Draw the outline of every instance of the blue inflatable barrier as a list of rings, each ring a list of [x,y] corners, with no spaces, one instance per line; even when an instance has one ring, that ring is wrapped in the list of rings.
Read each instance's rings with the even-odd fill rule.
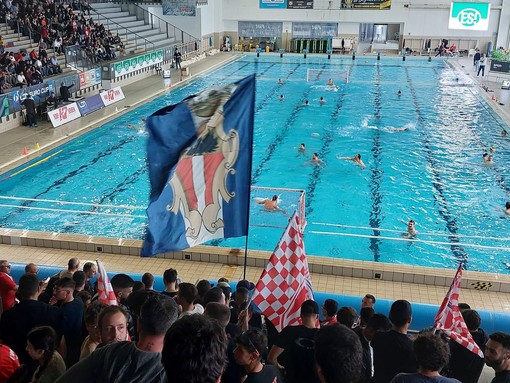
[[[410,330],[418,331],[433,325],[434,318],[439,308],[439,305],[435,305],[411,302],[413,313]],[[500,331],[509,333],[510,313],[494,312],[483,310],[477,310],[482,320],[482,328],[489,334]],[[320,308],[326,299],[333,299],[337,301],[340,307],[349,306],[359,311],[361,304],[362,296],[352,296],[319,292],[315,292],[314,296]],[[42,279],[53,276],[63,269],[62,267],[46,266],[39,266],[39,278]],[[378,298],[375,305],[377,313],[388,315],[393,300],[381,299]],[[11,275],[17,282],[24,271],[25,265],[12,263]],[[164,285],[162,276],[154,276],[155,280],[154,287],[155,291],[163,291]],[[141,280],[143,274],[129,274],[135,280]],[[230,285],[234,292],[237,282],[231,282]],[[110,278],[117,273],[108,272]],[[215,284],[218,282],[210,280],[211,284]]]

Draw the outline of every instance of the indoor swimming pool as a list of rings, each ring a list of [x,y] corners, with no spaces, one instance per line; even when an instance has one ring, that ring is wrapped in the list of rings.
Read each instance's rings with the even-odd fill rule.
[[[258,57],[248,54],[232,62],[125,114],[84,135],[0,176],[0,227],[123,238],[143,239],[149,190],[146,156],[147,134],[141,119],[164,107],[209,87],[235,81],[253,73],[257,74],[252,185],[271,189],[254,191],[251,198],[272,196],[274,188],[297,189],[306,191],[306,219],[305,242],[307,254],[350,259],[438,267],[455,268],[458,260],[467,260],[467,270],[509,273],[510,252],[509,219],[501,210],[510,198],[510,140],[501,136],[501,131],[508,128],[478,93],[477,87],[470,78],[443,60],[383,58],[379,61],[374,58],[327,57],[294,55]],[[255,203],[251,205],[251,226],[248,242],[249,249],[273,251],[288,218],[297,207],[297,193],[278,191],[284,213],[268,213]],[[219,246],[244,247],[245,237],[214,242]],[[406,236],[406,222],[415,220],[418,233],[413,239]],[[341,157],[351,157],[360,153],[366,169]],[[493,148],[494,164],[485,164],[481,156]],[[318,165],[311,162],[312,153],[317,153],[322,162]],[[302,142],[306,149],[303,153],[298,150]],[[330,77],[336,85],[325,84]]]

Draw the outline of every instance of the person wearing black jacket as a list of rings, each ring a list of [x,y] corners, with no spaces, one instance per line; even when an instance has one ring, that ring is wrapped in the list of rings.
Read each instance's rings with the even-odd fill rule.
[[[68,102],[70,97],[71,97],[71,93],[69,89],[73,87],[74,85],[74,83],[70,85],[66,86],[62,81],[60,88],[60,95],[63,102]]]

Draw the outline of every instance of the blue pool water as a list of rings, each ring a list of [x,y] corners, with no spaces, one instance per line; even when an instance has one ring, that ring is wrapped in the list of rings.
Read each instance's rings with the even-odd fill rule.
[[[1,176],[0,189],[0,227],[142,239],[149,191],[145,152],[147,135],[137,129],[142,118],[169,104],[175,103],[210,86],[231,82],[255,72],[257,76],[256,112],[252,177],[255,186],[306,190],[306,243],[307,254],[363,260],[454,268],[459,259],[467,259],[467,269],[507,273],[510,260],[508,228],[509,220],[499,211],[510,196],[510,142],[500,137],[501,129],[507,127],[478,94],[471,80],[444,61],[408,60],[404,63],[396,58],[366,59],[307,57],[287,55],[283,58],[246,56],[134,110],[34,160],[30,163]],[[284,214],[266,212],[253,203],[248,244],[251,249],[272,250],[280,237],[287,218]],[[281,193],[281,205],[289,214],[297,205],[296,193]],[[403,237],[408,219],[416,220],[418,233],[415,242]],[[337,156],[352,156],[359,152],[367,167],[364,171],[349,161],[338,160]],[[494,146],[495,166],[482,165],[482,153]],[[219,245],[244,247],[245,238],[220,241]],[[326,166],[313,166],[309,160],[314,151],[319,153]],[[336,78],[338,90],[326,86],[322,77],[330,75]],[[320,81],[307,82],[307,68],[320,75]],[[297,148],[301,142],[307,146],[306,156],[298,156]],[[257,191],[253,196],[268,197],[274,192]],[[342,82],[343,71],[349,71],[349,83]],[[318,101],[321,96],[328,102],[321,106]],[[280,94],[286,95],[284,101],[277,100]],[[308,98],[310,106],[303,105]]]

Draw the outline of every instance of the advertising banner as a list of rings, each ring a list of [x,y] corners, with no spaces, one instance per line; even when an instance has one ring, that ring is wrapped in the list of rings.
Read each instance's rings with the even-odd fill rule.
[[[292,38],[319,38],[336,37],[338,33],[338,23],[292,23]]]
[[[452,2],[450,12],[449,23],[448,28],[451,29],[487,31],[489,26],[490,3],[459,2]]]
[[[290,9],[313,9],[313,0],[288,0],[287,8]]]
[[[391,7],[391,0],[342,0],[341,4],[341,8],[346,9],[364,9],[373,10],[378,9],[383,10],[389,10]]]
[[[196,16],[196,4],[197,4],[196,0],[162,0],[163,15],[180,16]]]
[[[0,95],[0,117],[8,116],[10,113],[9,102],[9,98],[7,94],[2,94],[4,95]]]
[[[98,93],[95,95],[91,96],[81,100],[77,101],[77,104],[81,115],[84,116],[100,109],[104,107],[105,106],[101,97]]]
[[[42,100],[49,96],[49,92],[53,89],[53,81],[48,81],[47,83],[43,83],[35,85],[28,87],[18,89],[11,91],[13,106],[14,109],[19,109],[21,106],[21,104],[28,94],[32,95],[37,106]]]
[[[260,8],[287,8],[287,0],[260,0]]]
[[[279,22],[260,22],[238,21],[238,29],[239,37],[263,38],[263,37],[267,38],[280,37],[282,36],[283,23]]]
[[[491,72],[510,73],[510,62],[508,61],[499,61],[492,59],[490,62],[490,70]]]
[[[109,90],[104,91],[99,94],[102,100],[104,105],[107,106],[117,102],[125,98],[125,97],[121,88],[122,87],[117,87]]]
[[[77,104],[75,102],[70,104],[69,104],[48,112],[51,121],[54,128],[55,128],[69,122],[81,117]]]
[[[95,85],[101,83],[101,68],[98,67],[87,71],[79,72],[78,77],[79,77],[80,89],[82,89],[90,87]]]
[[[145,68],[163,62],[163,50],[160,50],[144,54],[133,58],[114,63],[115,78],[119,77],[137,70]]]

